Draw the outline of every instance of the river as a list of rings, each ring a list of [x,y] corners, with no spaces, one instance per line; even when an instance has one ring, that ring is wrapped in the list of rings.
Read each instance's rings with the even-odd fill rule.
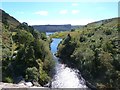
[[[55,75],[53,77],[51,84],[51,88],[87,88],[87,86],[85,84],[85,80],[81,77],[80,76],[78,73],[80,71],[73,69],[72,69],[68,67],[64,64],[63,65],[60,61],[59,63],[59,58],[57,58],[54,54],[55,53],[57,52],[57,47],[61,40],[62,39],[58,39],[54,38],[52,39],[53,41],[51,44],[51,51],[53,54],[53,57],[55,61]]]

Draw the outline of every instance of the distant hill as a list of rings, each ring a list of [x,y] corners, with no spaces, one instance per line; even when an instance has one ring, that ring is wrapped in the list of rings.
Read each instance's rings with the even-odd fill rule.
[[[61,25],[33,25],[33,28],[39,31],[44,32],[56,32],[65,31],[69,31],[73,29],[78,29],[82,30],[86,27],[90,29],[90,28],[98,26],[96,27],[98,27],[102,25],[106,25],[106,27],[109,26],[110,26],[110,27],[114,25],[115,26],[117,26],[118,21],[117,18],[112,18],[110,19],[106,19],[94,22],[90,23],[89,23],[86,25],[73,25],[69,24]]]
[[[68,24],[64,25],[33,25],[33,28],[39,31],[44,32],[56,32],[63,31],[67,31],[71,30],[71,24]]]
[[[119,23],[118,22],[120,18],[116,18],[118,17],[114,18],[106,19],[94,22],[90,23],[87,24],[88,29],[89,28],[91,27],[95,27],[98,26],[96,27],[103,25],[105,27],[109,27],[118,26]]]

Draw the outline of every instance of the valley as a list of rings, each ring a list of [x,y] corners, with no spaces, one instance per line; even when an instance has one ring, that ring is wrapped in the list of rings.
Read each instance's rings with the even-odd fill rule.
[[[0,9],[0,16],[2,17],[2,21],[0,21],[2,25],[1,32],[2,30],[2,42],[0,42],[0,47],[2,51],[1,57],[2,65],[2,83],[13,83],[18,85],[21,81],[25,84],[27,82],[31,82],[32,86],[40,87],[55,88],[85,88],[89,89],[112,88],[116,88],[116,90],[120,88],[120,59],[119,61],[120,53],[120,40],[119,36],[120,30],[120,22],[119,24],[120,19],[119,17],[107,19],[89,23],[86,25],[76,25],[72,26],[68,24],[68,25],[62,24],[64,25],[38,25],[30,26],[25,22],[21,23],[16,19],[4,11]]]

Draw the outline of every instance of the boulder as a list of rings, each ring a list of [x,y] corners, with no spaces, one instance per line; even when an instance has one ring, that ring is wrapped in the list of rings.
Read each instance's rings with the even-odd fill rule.
[[[33,86],[41,87],[41,85],[36,81],[34,81],[32,82]]]
[[[25,82],[25,85],[31,87],[34,85],[30,82]]]

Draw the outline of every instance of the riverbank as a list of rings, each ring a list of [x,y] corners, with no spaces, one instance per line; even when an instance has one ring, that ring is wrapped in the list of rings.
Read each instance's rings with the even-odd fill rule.
[[[39,86],[37,87],[38,86],[33,86],[30,82],[26,83],[15,84],[11,83],[6,83],[0,82],[0,90],[7,90],[5,89],[9,90],[13,90],[13,88],[16,89],[20,89],[21,88],[23,90],[24,87],[24,89],[35,88],[48,88],[46,87]]]

